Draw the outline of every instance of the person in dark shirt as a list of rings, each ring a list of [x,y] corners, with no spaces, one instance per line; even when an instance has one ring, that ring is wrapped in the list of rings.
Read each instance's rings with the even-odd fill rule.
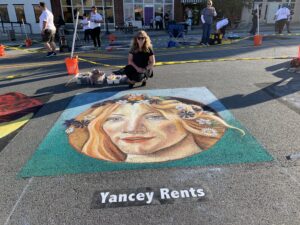
[[[129,87],[132,88],[136,82],[142,82],[142,86],[146,86],[146,81],[148,77],[153,77],[153,69],[155,62],[155,58],[150,38],[145,31],[141,30],[134,37],[132,41],[132,45],[128,57],[128,65],[124,69],[124,71],[129,80]]]
[[[258,10],[253,10],[252,13],[252,27],[250,31],[249,32],[250,34],[255,35],[257,31],[258,22],[257,11]]]

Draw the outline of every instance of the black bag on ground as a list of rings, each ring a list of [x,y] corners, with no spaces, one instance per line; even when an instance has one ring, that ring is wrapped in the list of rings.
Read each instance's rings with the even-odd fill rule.
[[[212,34],[211,34],[209,39],[209,43],[210,45],[221,44],[222,42],[222,34],[216,33]]]

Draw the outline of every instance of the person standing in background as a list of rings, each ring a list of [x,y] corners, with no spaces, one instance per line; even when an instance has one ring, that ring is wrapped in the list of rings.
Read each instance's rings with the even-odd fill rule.
[[[168,29],[169,18],[169,14],[167,13],[165,13],[164,18],[165,29]]]
[[[209,43],[208,45],[211,30],[211,26],[213,22],[213,17],[217,16],[217,14],[215,8],[211,5],[213,4],[211,0],[208,0],[207,3],[207,7],[202,10],[201,15],[201,20],[203,24],[203,31],[201,44],[209,46]]]
[[[193,13],[191,9],[189,7],[187,10],[187,15],[188,27],[189,25],[191,29],[191,27],[193,22]]]
[[[290,15],[290,11],[286,6],[286,4],[283,4],[277,11],[275,15],[276,22],[275,23],[275,31],[278,31],[278,34],[281,34],[284,28],[284,27],[287,22],[288,18]]]
[[[162,29],[162,18],[160,14],[157,14],[155,17],[155,22],[156,30],[157,30],[160,29],[158,30]]]
[[[39,23],[41,31],[42,40],[44,43],[45,48],[48,50],[47,57],[55,56],[56,54],[56,49],[55,38],[56,28],[54,24],[54,19],[53,15],[51,11],[47,9],[46,5],[44,2],[40,2],[39,5],[40,9],[41,7],[42,12],[39,18]]]
[[[86,13],[84,13],[83,16],[83,18],[81,22],[83,28],[84,34],[84,39],[85,43],[89,42],[90,40],[91,32],[92,30],[90,24],[89,18],[88,18]]]
[[[250,34],[255,35],[257,30],[258,23],[257,10],[253,10],[252,13],[252,27],[250,31],[249,32]]]
[[[95,6],[93,6],[92,9],[90,16],[90,22],[91,30],[92,28],[91,34],[94,44],[95,48],[100,48],[101,46],[100,33],[101,35],[101,22],[103,22],[103,18],[102,17],[97,11],[97,7]]]

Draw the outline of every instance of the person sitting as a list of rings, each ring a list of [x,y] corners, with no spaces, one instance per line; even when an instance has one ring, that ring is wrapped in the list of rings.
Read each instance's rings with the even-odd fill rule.
[[[153,77],[153,68],[155,64],[155,58],[150,38],[145,31],[141,30],[134,36],[132,42],[128,57],[128,65],[120,71],[113,72],[116,73],[126,74],[128,79],[129,87],[132,88],[136,82],[142,82],[142,86],[146,86],[146,81],[149,77]]]

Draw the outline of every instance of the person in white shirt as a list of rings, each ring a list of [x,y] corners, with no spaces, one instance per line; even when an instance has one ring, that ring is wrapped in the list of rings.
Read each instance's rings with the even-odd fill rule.
[[[278,9],[275,15],[276,22],[275,23],[275,31],[278,31],[279,34],[281,34],[285,25],[286,25],[288,19],[290,15],[290,11],[286,6],[284,3],[281,8]]]
[[[39,18],[39,23],[41,31],[42,40],[44,43],[45,48],[49,51],[48,52],[47,57],[54,56],[56,55],[56,49],[55,38],[56,28],[54,24],[54,18],[52,12],[48,10],[45,3],[44,2],[40,2],[39,5],[42,11],[42,12]]]
[[[100,49],[101,45],[100,37],[101,31],[101,22],[103,22],[103,19],[101,15],[97,12],[97,7],[93,6],[92,9],[90,16],[90,25],[92,30],[91,34],[94,44],[94,45],[97,49],[98,46]]]
[[[85,42],[89,42],[90,40],[91,32],[92,30],[90,24],[89,18],[88,18],[86,13],[84,13],[83,16],[83,18],[81,22],[84,33],[84,40]]]
[[[156,30],[161,29],[162,29],[162,18],[160,14],[158,14],[155,16],[155,20]]]

